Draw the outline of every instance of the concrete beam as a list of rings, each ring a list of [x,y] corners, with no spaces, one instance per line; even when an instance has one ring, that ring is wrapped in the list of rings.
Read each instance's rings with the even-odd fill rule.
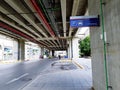
[[[25,28],[36,35],[36,36],[40,37],[40,35],[33,30],[25,24],[23,23],[25,22],[23,22],[19,19],[13,15],[6,15],[13,20],[18,23]],[[7,14],[5,13],[10,13],[8,10],[7,8],[7,10],[0,6],[0,9],[2,13]]]
[[[5,0],[5,2],[6,2],[15,10],[17,11],[15,12],[21,13],[25,13],[26,11],[26,9],[21,7],[18,3],[17,1],[13,0]],[[21,16],[23,16],[29,23],[30,21],[30,24],[34,26],[38,31],[46,37],[47,37],[47,35],[44,31],[43,33],[43,29],[42,31],[41,28],[36,25],[34,21],[33,16],[32,16],[28,14],[27,15],[25,14],[21,14]]]
[[[47,37],[49,38],[37,38],[37,40],[56,40],[58,38]]]
[[[25,0],[26,3],[30,9],[34,12],[36,12],[36,11],[33,7],[29,0]],[[36,14],[34,14],[40,22],[43,22],[38,15],[39,14],[34,13]],[[42,23],[46,30],[48,30],[48,29],[44,23]],[[52,41],[55,43],[56,46],[58,44],[54,41]],[[48,37],[49,36],[45,36],[47,39]],[[61,43],[59,41],[56,42]],[[48,33],[50,33],[49,31]],[[48,40],[49,40],[50,39],[48,39]]]
[[[72,14],[71,12],[72,16],[76,16],[79,6],[79,4],[81,0],[73,0],[74,2],[73,3]],[[73,29],[71,28],[69,28],[69,38],[71,36]]]
[[[22,40],[28,41],[28,40],[22,37],[11,32],[5,29],[1,28],[0,29],[0,33],[8,36],[11,37],[19,39],[24,39]]]
[[[66,37],[66,0],[61,0],[61,4],[62,16],[63,25],[64,31],[64,37]]]
[[[22,32],[23,32],[28,35],[34,38],[36,38],[34,36],[30,34],[26,31],[17,26],[11,22],[7,20],[0,16],[0,20],[4,22],[13,27],[21,31]],[[0,9],[1,9],[1,8],[0,7]]]
[[[40,33],[42,33],[45,37],[49,37],[43,32],[43,30],[40,29],[35,23],[33,17],[30,15],[23,14],[21,16],[23,16],[29,22],[30,22],[32,26],[33,25],[37,30],[40,31]],[[25,10],[19,6],[17,6],[18,4],[16,4],[16,2],[14,0],[8,1],[8,0],[5,0],[10,6],[13,7],[17,12],[20,13],[20,12],[22,13],[25,12]],[[34,32],[34,30],[31,30],[32,32]],[[39,35],[40,38],[43,38]],[[31,34],[28,35],[33,36]],[[28,33],[26,32],[27,35]],[[23,24],[22,24],[23,25]],[[25,31],[25,30],[24,30]],[[38,36],[38,35],[37,35]],[[34,39],[35,39],[35,38]]]
[[[42,19],[40,19],[38,15],[36,11],[33,7],[31,3],[30,4],[30,0],[24,0],[27,5],[32,11],[33,12],[36,12],[36,13],[34,13],[34,14],[40,22],[43,22]],[[47,31],[47,29],[48,29],[45,24],[46,23],[41,23]],[[49,32],[48,31],[48,33],[49,33]]]
[[[7,20],[6,20],[0,16],[0,20],[15,28],[18,30],[20,30],[20,31],[25,33],[26,34],[30,36],[36,40],[36,39],[33,35],[28,33],[24,30],[20,28],[14,24]],[[25,38],[24,40],[26,40]]]
[[[76,36],[74,37],[57,37],[51,38],[53,37],[43,38],[37,38],[37,40],[59,40],[62,39],[60,40],[65,39],[77,38],[81,38]],[[81,34],[79,35],[83,35],[85,34]]]

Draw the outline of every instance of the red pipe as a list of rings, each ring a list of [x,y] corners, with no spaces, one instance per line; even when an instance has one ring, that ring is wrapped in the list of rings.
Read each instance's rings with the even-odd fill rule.
[[[0,22],[0,26],[6,29],[15,33],[28,39],[33,39],[29,37],[21,32],[18,31],[12,28],[5,24],[1,23]]]
[[[36,43],[36,41],[39,45],[40,43],[41,45],[46,46],[46,45],[39,42],[35,40],[31,37],[21,32],[20,31],[10,27],[11,26],[9,26],[5,24],[0,22],[0,27],[4,28],[12,32],[14,32],[14,33],[19,35],[31,41]]]
[[[35,0],[30,0],[31,2],[31,3],[38,14],[39,16],[45,24],[47,26],[48,30],[49,31],[51,36],[55,37],[55,35],[51,27],[50,26],[42,13],[42,12],[38,6]]]

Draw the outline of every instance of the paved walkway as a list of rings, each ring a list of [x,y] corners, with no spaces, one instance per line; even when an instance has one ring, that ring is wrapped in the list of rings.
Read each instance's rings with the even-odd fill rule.
[[[67,62],[56,61],[50,65],[49,65],[47,69],[41,73],[40,74],[38,77],[25,87],[21,90],[91,90],[92,84],[92,78],[91,73],[90,60],[85,59],[83,60],[85,61],[81,61],[84,59],[79,59],[78,61],[75,61],[82,66],[84,67],[82,69],[76,65],[69,61]]]

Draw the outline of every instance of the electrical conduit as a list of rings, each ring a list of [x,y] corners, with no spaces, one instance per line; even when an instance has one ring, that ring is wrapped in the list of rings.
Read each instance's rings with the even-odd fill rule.
[[[44,4],[43,4],[42,0],[39,0],[39,2],[46,16],[51,24],[52,27],[55,31],[55,28],[49,16],[48,15],[47,10],[46,12],[46,8],[44,8]],[[57,32],[57,31],[56,30],[56,32]]]
[[[100,0],[100,13],[101,19],[102,29],[102,33],[104,46],[104,69],[105,73],[106,85],[106,90],[108,90],[108,86],[109,88],[108,83],[108,75],[107,62],[106,55],[107,51],[106,53],[106,46],[105,37],[104,30],[105,32],[104,22],[103,9],[103,5],[102,7],[103,3],[103,0]]]
[[[55,35],[47,21],[42,13],[42,12],[37,5],[38,4],[34,1],[36,0],[30,0],[30,1],[34,8],[37,12],[39,16],[43,21],[47,27],[49,31],[49,33],[50,33],[52,37],[55,37]]]

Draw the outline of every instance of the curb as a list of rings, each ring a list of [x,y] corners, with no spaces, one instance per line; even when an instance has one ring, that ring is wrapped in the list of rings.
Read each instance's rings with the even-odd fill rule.
[[[84,69],[84,67],[75,61],[73,61],[79,68]]]

